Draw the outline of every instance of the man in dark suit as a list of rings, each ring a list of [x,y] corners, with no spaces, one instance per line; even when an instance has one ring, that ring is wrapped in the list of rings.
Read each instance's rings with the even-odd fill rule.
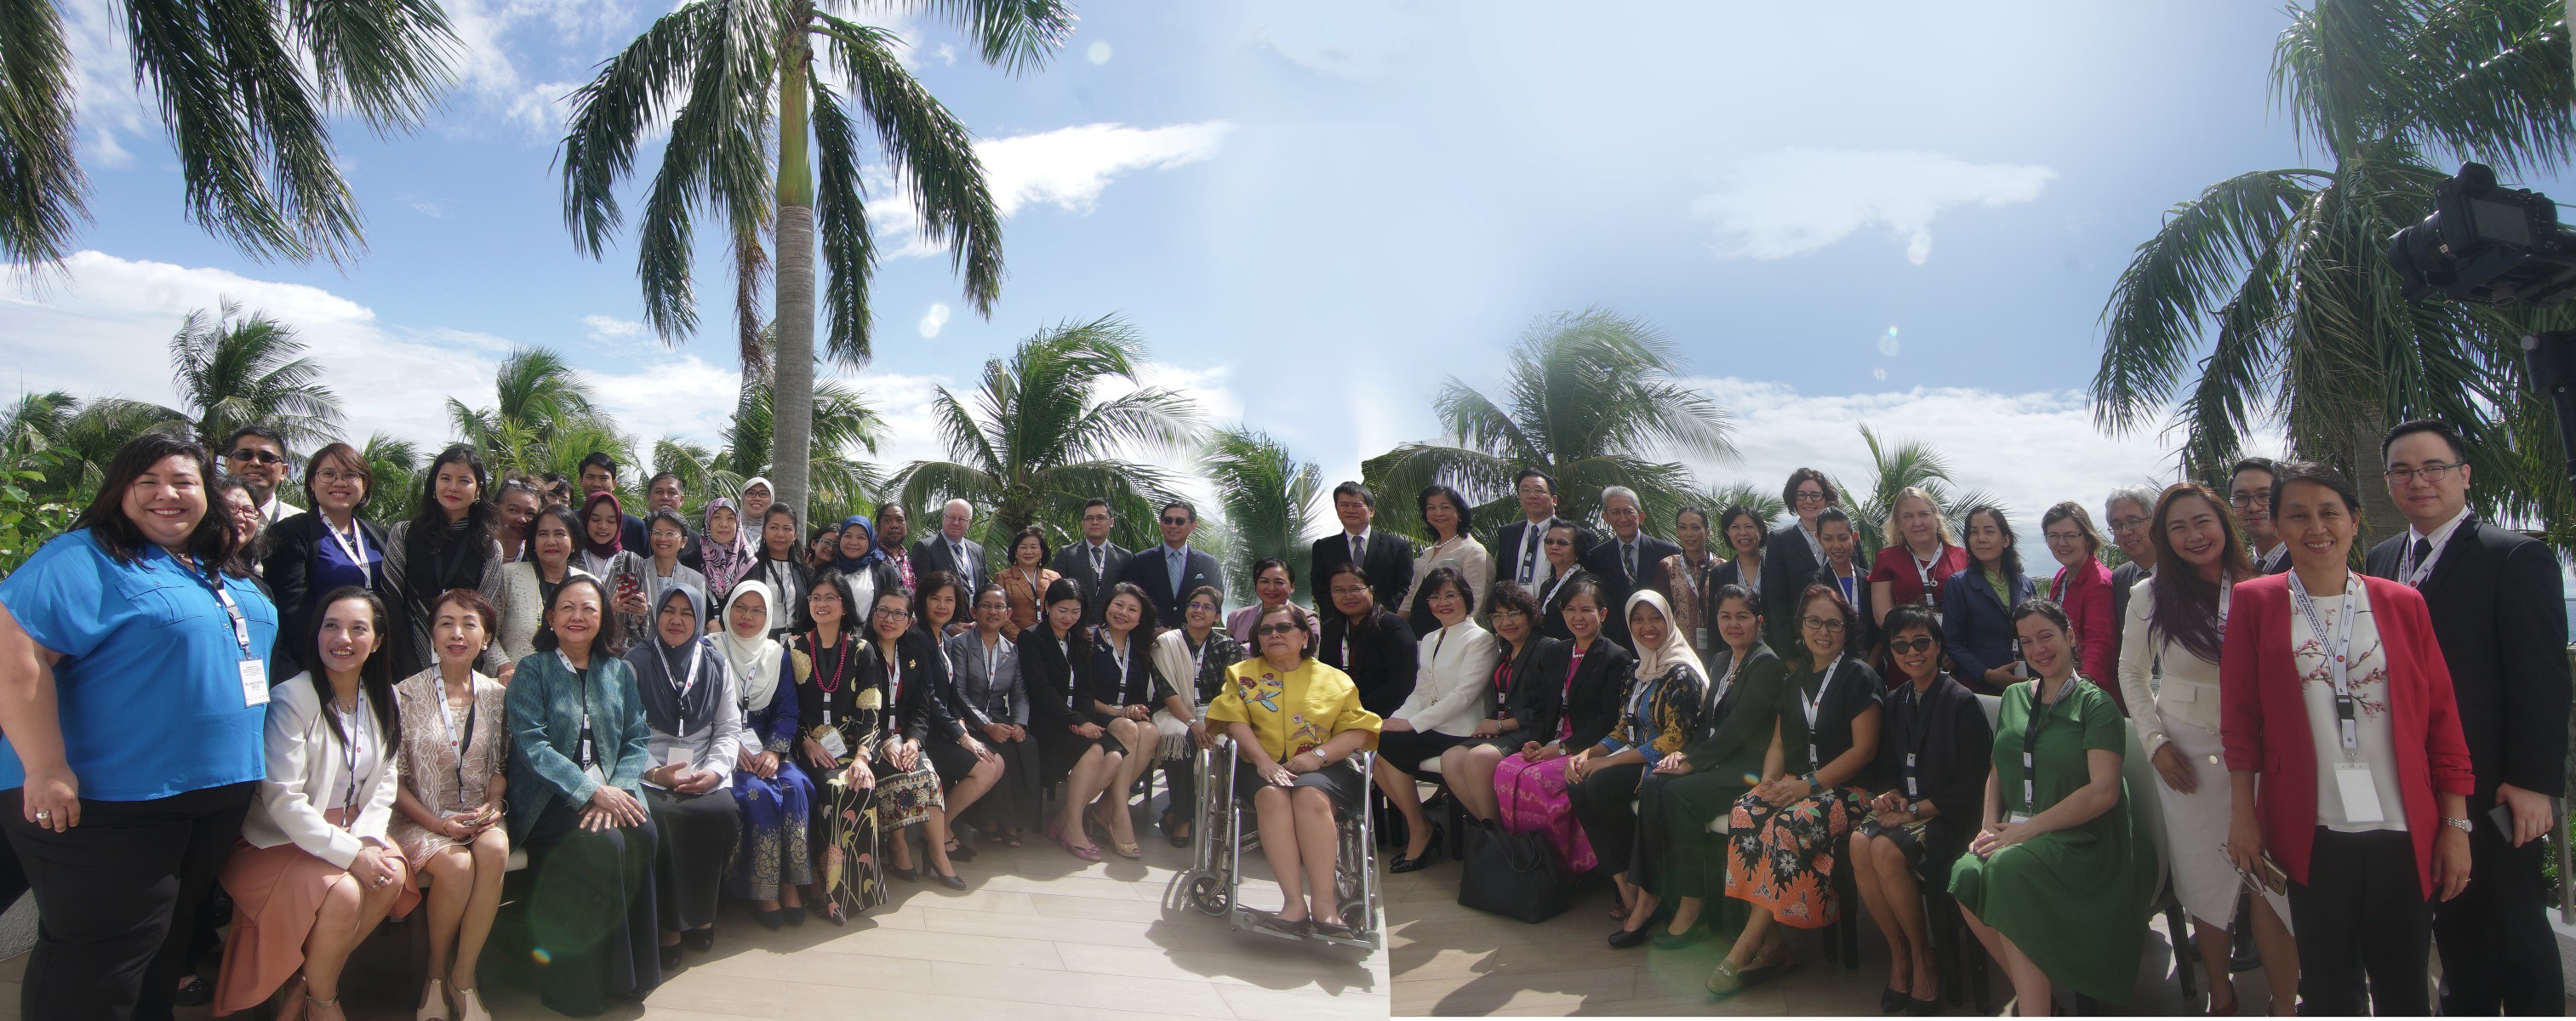
[[[1660,590],[1666,585],[1665,558],[1680,553],[1678,545],[1646,534],[1641,530],[1641,503],[1633,490],[1622,486],[1611,486],[1603,491],[1603,516],[1613,535],[1593,546],[1580,560],[1584,569],[1599,578],[1603,588],[1604,632],[1624,647],[1634,648],[1625,613],[1628,597],[1645,587]]]
[[[1347,481],[1336,486],[1332,494],[1335,511],[1345,530],[1315,541],[1311,548],[1309,584],[1318,584],[1330,568],[1346,562],[1357,562],[1369,580],[1378,604],[1391,609],[1400,606],[1411,584],[1415,549],[1411,540],[1403,536],[1373,530],[1374,494],[1356,481]]]
[[[1551,576],[1551,565],[1546,561],[1542,544],[1546,531],[1556,517],[1557,500],[1554,479],[1539,468],[1523,468],[1515,481],[1515,494],[1524,513],[1524,520],[1505,524],[1498,529],[1496,544],[1492,551],[1496,580],[1516,580],[1528,591],[1536,595]],[[1594,534],[1576,524],[1575,553],[1578,561],[1596,542]]]
[[[2561,961],[2543,907],[2541,835],[2552,827],[2550,799],[2562,795],[2571,693],[2564,592],[2558,560],[2542,542],[2479,521],[2466,509],[2470,472],[2458,434],[2446,423],[2420,419],[2395,426],[2382,444],[2389,493],[2411,528],[2373,548],[2365,559],[2369,574],[2410,584],[2423,594],[2451,679],[2476,781],[2470,807],[2471,883],[2457,898],[2434,905],[2434,932],[2442,963],[2440,1012],[2446,1016],[2562,1013]],[[2493,814],[2499,805],[2506,817],[2501,827]]]
[[[1188,545],[1196,524],[1195,509],[1185,501],[1174,501],[1161,508],[1158,521],[1165,542],[1154,549],[1132,555],[1120,580],[1141,587],[1153,604],[1156,627],[1168,627],[1184,620],[1182,599],[1198,586],[1213,586],[1224,592],[1221,568],[1213,556]]]
[[[916,582],[933,572],[947,571],[956,575],[968,592],[976,591],[990,576],[985,548],[965,537],[973,518],[972,506],[962,499],[950,499],[942,509],[939,533],[924,538],[913,546],[910,556],[916,572]]]
[[[2121,638],[2125,631],[2132,591],[2137,582],[2152,574],[2157,554],[2152,537],[2152,519],[2159,494],[2154,486],[2131,485],[2113,489],[2104,505],[2105,520],[2114,542],[2127,560],[2112,573],[2113,629],[2113,662],[2118,663]]]
[[[1097,620],[1105,601],[1108,587],[1122,577],[1131,557],[1131,552],[1110,541],[1109,536],[1115,521],[1107,500],[1095,498],[1083,505],[1080,520],[1083,539],[1057,550],[1049,567],[1061,576],[1076,581],[1084,593],[1088,620]]]
[[[2251,543],[2254,564],[2259,574],[2277,574],[2289,569],[2290,564],[2286,542],[2280,539],[2270,515],[2271,495],[2276,479],[2275,462],[2268,458],[2250,457],[2236,462],[2231,468],[2228,486],[2230,502]]]
[[[1798,597],[1823,571],[1826,561],[1815,519],[1829,506],[1839,506],[1839,491],[1820,470],[1802,466],[1791,474],[1782,497],[1795,515],[1794,520],[1772,532],[1765,543],[1758,591],[1765,606],[1766,637],[1772,648],[1784,655],[1800,646]]]

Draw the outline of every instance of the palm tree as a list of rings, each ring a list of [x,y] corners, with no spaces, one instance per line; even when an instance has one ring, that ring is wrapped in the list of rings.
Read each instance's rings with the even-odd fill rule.
[[[415,127],[450,80],[448,60],[456,41],[436,0],[302,0],[286,3],[172,4],[125,0],[115,5],[129,31],[135,84],[154,99],[177,154],[189,219],[254,258],[343,260],[363,246],[359,211],[337,164],[326,118],[355,112],[380,136]],[[71,251],[78,228],[88,217],[86,179],[76,155],[76,92],[80,81],[112,77],[75,71],[61,20],[62,4],[21,0],[0,6],[0,182],[0,262],[56,264]]]
[[[1285,446],[1267,434],[1240,425],[1215,432],[1201,458],[1201,469],[1216,494],[1216,502],[1231,540],[1224,562],[1235,602],[1252,602],[1253,565],[1267,557],[1279,557],[1294,564],[1305,551],[1322,490],[1320,467],[1312,462],[1298,462]],[[1300,579],[1295,598],[1303,599],[1312,579]]]
[[[411,518],[417,512],[420,493],[420,457],[417,445],[376,432],[371,435],[359,453],[366,462],[375,480],[366,509],[368,516],[379,522],[389,524]]]
[[[1007,363],[998,358],[987,361],[981,387],[965,398],[943,386],[931,409],[952,460],[908,463],[894,479],[906,507],[925,507],[935,499],[961,498],[992,509],[986,534],[1004,537],[1041,518],[1055,525],[1075,518],[1082,502],[1093,497],[1164,500],[1173,492],[1169,475],[1150,459],[1174,456],[1191,445],[1198,427],[1198,414],[1184,395],[1162,387],[1141,387],[1116,397],[1097,397],[1094,389],[1104,383],[1135,384],[1146,346],[1133,328],[1113,316],[1082,323],[1057,325],[1022,342]],[[1149,460],[1128,460],[1131,453]]]
[[[2225,179],[2168,211],[2160,231],[2140,246],[2105,305],[2103,355],[2093,384],[2097,423],[2115,434],[2135,431],[2171,407],[2189,475],[2214,476],[2256,424],[2282,423],[2297,455],[2342,467],[2362,482],[2365,524],[2384,535],[2404,526],[2376,480],[2377,441],[2388,423],[2425,415],[2460,425],[2482,485],[2472,494],[2490,510],[2533,516],[2544,507],[2573,510],[2544,408],[2523,391],[2517,341],[2540,317],[2406,300],[2383,255],[2390,234],[2425,217],[2450,157],[2473,157],[2509,175],[2552,171],[2566,165],[2576,133],[2576,100],[2562,0],[2318,0],[2296,8],[2274,51],[2273,98],[2291,113],[2301,143],[2328,158],[2324,167],[2260,170]]]
[[[636,147],[667,122],[669,135],[644,208],[637,256],[647,321],[666,342],[678,342],[697,326],[690,270],[698,212],[716,214],[734,252],[739,346],[747,367],[760,357],[756,325],[762,266],[775,265],[779,337],[773,479],[781,502],[803,509],[809,496],[817,236],[831,274],[823,291],[828,350],[837,362],[862,367],[872,353],[867,289],[877,256],[862,185],[861,127],[844,102],[855,103],[873,134],[878,159],[910,199],[924,238],[947,246],[973,308],[987,316],[1001,284],[1000,220],[967,129],[910,74],[897,57],[898,37],[823,9],[845,7],[846,0],[700,0],[659,19],[577,92],[560,152],[565,220],[581,253],[599,258],[623,219],[614,187],[632,172]],[[973,37],[985,62],[1015,72],[1042,66],[1072,28],[1073,14],[1060,0],[911,0]],[[758,244],[764,233],[776,239],[774,259]],[[847,99],[827,78],[846,81]]]
[[[1736,482],[1710,487],[1694,487],[1685,491],[1681,497],[1683,503],[1700,507],[1710,515],[1712,528],[1717,526],[1716,516],[1731,506],[1742,505],[1752,510],[1767,526],[1787,515],[1789,510],[1777,491],[1749,482]],[[1722,537],[1712,538],[1712,543],[1722,542]]]
[[[452,397],[447,401],[452,428],[460,439],[475,446],[495,476],[557,472],[576,476],[580,460],[596,450],[610,453],[622,465],[634,465],[633,443],[617,431],[614,421],[598,408],[595,392],[588,381],[555,351],[541,347],[516,348],[496,369],[496,405],[477,410]],[[620,477],[631,487],[641,484],[631,470]]]
[[[215,317],[199,310],[189,313],[170,345],[175,387],[182,404],[170,416],[190,421],[195,439],[214,451],[238,428],[259,424],[279,431],[289,449],[329,441],[343,415],[337,396],[320,381],[323,367],[302,355],[306,348],[293,329],[257,311],[241,317],[239,304],[227,300]]]
[[[1704,394],[1683,384],[1674,347],[1660,332],[1639,320],[1596,309],[1541,318],[1510,352],[1505,394],[1497,400],[1449,377],[1433,399],[1446,442],[1407,444],[1363,463],[1363,476],[1376,491],[1395,497],[1380,514],[1392,529],[1420,532],[1409,497],[1431,483],[1445,481],[1479,504],[1476,517],[1497,522],[1510,519],[1513,478],[1524,466],[1544,469],[1558,481],[1560,514],[1580,521],[1597,517],[1603,488],[1620,484],[1636,490],[1649,520],[1668,520],[1692,485],[1689,469],[1663,457],[1681,455],[1722,462],[1735,459],[1729,416]]]
[[[813,433],[815,440],[810,467],[814,488],[812,505],[817,520],[834,520],[852,513],[867,513],[886,480],[873,466],[852,456],[853,447],[874,456],[885,421],[860,393],[836,381],[824,380],[816,385]],[[722,447],[716,450],[667,436],[655,445],[654,468],[677,474],[696,503],[714,495],[736,495],[745,481],[768,470],[772,437],[771,388],[757,376],[741,387],[734,415],[721,435]]]
[[[1858,427],[1870,453],[1871,466],[1866,491],[1837,483],[1859,540],[1856,562],[1867,565],[1883,544],[1884,526],[1900,493],[1907,488],[1921,488],[1935,498],[1955,533],[1964,532],[1963,516],[1970,507],[1999,502],[1984,489],[1954,490],[1955,481],[1949,461],[1923,441],[1886,442],[1865,424]]]

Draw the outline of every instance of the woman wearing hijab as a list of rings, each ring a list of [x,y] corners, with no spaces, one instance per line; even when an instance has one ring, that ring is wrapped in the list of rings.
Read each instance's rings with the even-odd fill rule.
[[[731,590],[721,615],[717,647],[735,676],[743,726],[733,780],[734,798],[742,820],[741,852],[736,857],[727,886],[735,898],[755,902],[755,919],[766,928],[802,923],[805,916],[798,888],[813,881],[808,840],[813,785],[791,754],[800,733],[799,699],[794,689],[801,673],[789,652],[769,636],[777,621],[767,590],[760,582],[744,580]]]
[[[741,521],[745,527],[751,527],[766,520],[768,511],[772,508],[774,501],[774,486],[765,477],[753,477],[744,483],[741,492]]]
[[[654,875],[661,930],[660,963],[665,970],[678,966],[682,944],[700,952],[711,951],[720,880],[740,834],[732,798],[726,795],[738,756],[742,724],[734,674],[706,632],[703,596],[685,585],[664,593],[654,611],[651,638],[636,642],[625,658],[633,671],[648,727],[649,767],[641,774],[645,805],[661,837],[655,854]]]
[[[799,540],[799,523],[793,510],[784,506],[768,506],[765,514],[754,519],[746,510],[745,520],[754,528],[755,560],[744,578],[761,581],[768,589],[779,607],[801,607],[809,590],[815,583],[814,573],[803,564]],[[781,637],[773,631],[772,638]]]
[[[717,497],[705,509],[703,520],[704,532],[699,545],[699,563],[710,592],[730,592],[753,568],[756,556],[751,533],[758,523],[744,519],[735,503],[727,498]],[[773,612],[772,617],[784,617],[779,613]]]
[[[1657,905],[1655,895],[1634,882],[1636,825],[1632,807],[1644,777],[1700,733],[1708,686],[1703,666],[1661,594],[1649,589],[1631,594],[1625,608],[1637,658],[1628,697],[1617,726],[1585,755],[1574,758],[1565,768],[1573,809],[1601,862],[1611,870],[1628,917],[1623,927],[1608,938],[1611,946],[1624,949],[1644,943]]]
[[[603,583],[610,596],[609,611],[620,617],[620,634],[626,643],[602,650],[612,656],[623,656],[629,648],[646,645],[648,636],[655,630],[653,603],[648,602],[644,587],[651,567],[641,554],[624,548],[622,538],[624,515],[615,494],[603,491],[588,498],[579,520],[583,527],[574,564]]]
[[[894,566],[887,561],[877,542],[874,524],[864,516],[852,515],[842,522],[831,568],[842,574],[856,600],[853,605],[863,607],[872,606],[877,592],[908,592]]]
[[[492,539],[492,508],[484,499],[489,477],[479,455],[469,445],[457,444],[445,450],[424,474],[416,517],[394,524],[387,532],[383,562],[385,589],[393,594],[391,628],[394,676],[408,677],[434,665],[430,630],[433,607],[446,590],[472,588],[497,603],[501,574],[500,546]],[[497,651],[487,651],[482,666],[497,675],[503,661]]]

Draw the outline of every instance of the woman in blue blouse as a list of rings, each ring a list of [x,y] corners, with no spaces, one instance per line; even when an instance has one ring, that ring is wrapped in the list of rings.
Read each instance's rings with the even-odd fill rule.
[[[212,462],[202,446],[149,432],[126,443],[107,467],[99,492],[66,534],[47,543],[0,585],[0,792],[0,824],[38,901],[40,931],[22,983],[20,1016],[31,1018],[168,1017],[183,962],[180,946],[238,832],[263,768],[267,657],[276,640],[276,609],[249,578],[223,570],[238,554],[236,534],[222,514],[208,514]]]
[[[540,962],[540,1002],[562,1014],[587,1015],[604,1009],[608,994],[639,999],[661,983],[653,868],[658,834],[642,799],[641,778],[651,766],[650,732],[633,669],[604,650],[619,642],[617,618],[599,579],[576,572],[557,589],[531,655],[520,661],[506,701],[513,744],[506,789],[512,843],[526,849],[535,882],[527,911],[534,937],[548,952]]]
[[[1967,569],[1951,576],[1942,586],[1942,624],[1946,647],[1957,668],[1954,677],[1977,694],[1997,695],[2012,684],[2027,678],[2027,667],[2022,664],[2011,620],[2011,610],[2032,597],[2035,585],[2023,572],[2014,534],[2001,507],[1981,504],[1969,510],[1964,520],[1964,543],[1970,559]]]
[[[727,892],[755,903],[755,920],[768,929],[805,921],[799,888],[813,882],[808,834],[814,786],[791,752],[802,731],[797,683],[801,672],[786,649],[768,636],[776,621],[768,590],[760,581],[745,579],[735,585],[719,618],[724,628],[716,643],[737,678],[743,729],[732,791],[743,823],[742,845],[733,865]]]

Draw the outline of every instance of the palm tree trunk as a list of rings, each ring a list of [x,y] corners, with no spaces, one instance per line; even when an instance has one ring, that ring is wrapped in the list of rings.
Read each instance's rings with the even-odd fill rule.
[[[814,349],[815,277],[811,168],[808,153],[808,99],[806,27],[811,7],[800,2],[789,24],[781,55],[776,274],[776,347],[774,371],[772,480],[778,499],[805,517],[809,512]]]

